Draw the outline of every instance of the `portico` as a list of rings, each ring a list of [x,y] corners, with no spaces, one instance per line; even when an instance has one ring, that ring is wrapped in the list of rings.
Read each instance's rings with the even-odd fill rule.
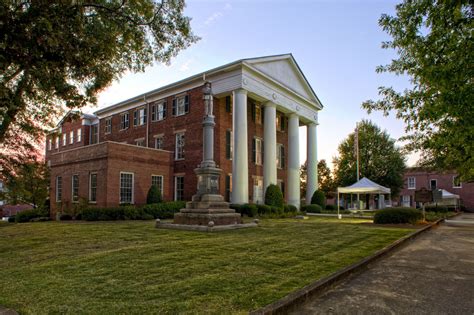
[[[308,173],[306,203],[309,203],[312,195],[317,188],[317,137],[318,111],[322,109],[322,105],[301,71],[291,54],[242,60],[233,74],[213,81],[215,94],[224,93],[231,93],[233,101],[232,112],[233,148],[232,171],[232,203],[240,204],[249,203],[249,163],[252,159],[249,153],[248,137],[249,133],[248,110],[248,99],[251,98],[259,102],[263,117],[263,144],[262,148],[263,162],[263,195],[269,184],[277,184],[277,166],[278,162],[277,141],[277,111],[287,118],[288,143],[283,144],[286,149],[287,157],[286,199],[289,204],[299,207],[301,198],[300,193],[300,147],[299,126],[307,126],[307,151]],[[230,86],[234,87],[229,91]]]

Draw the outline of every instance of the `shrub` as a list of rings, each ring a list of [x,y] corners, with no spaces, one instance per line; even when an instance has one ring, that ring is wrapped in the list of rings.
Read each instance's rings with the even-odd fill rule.
[[[271,206],[260,204],[258,204],[257,207],[258,214],[261,215],[270,214],[271,212]]]
[[[156,185],[151,185],[150,189],[148,190],[147,197],[147,202],[145,203],[150,204],[160,203],[162,202],[162,198],[161,193]]]
[[[65,213],[66,214],[61,214],[60,216],[60,220],[63,221],[72,220],[72,215]]]
[[[91,207],[92,208],[87,208],[83,210],[82,215],[82,219],[88,221],[103,221],[118,220],[122,220],[125,218],[124,213],[124,207],[105,208],[101,208]]]
[[[301,206],[301,211],[308,213],[321,213],[322,209],[320,205],[316,204],[311,204],[309,205],[305,205]]]
[[[335,205],[327,204],[325,207],[326,210],[337,210],[337,207]]]
[[[143,209],[132,206],[125,206],[124,208],[123,206],[123,211],[124,219],[129,220],[138,220],[142,218],[145,213]]]
[[[419,210],[411,208],[391,208],[387,209],[377,210],[374,217],[374,223],[379,224],[394,224],[409,223],[414,224],[418,221],[422,219],[422,214]]]
[[[8,222],[11,223],[16,222],[16,216],[12,216],[8,218]]]
[[[270,206],[274,206],[279,208],[283,208],[284,204],[284,200],[283,195],[280,189],[277,185],[273,184],[272,184],[267,187],[267,188],[265,192],[265,204]]]
[[[283,210],[284,208],[284,213],[296,213],[298,212],[298,208],[296,206],[288,204],[285,204]]]
[[[241,214],[241,206],[243,205],[237,204],[230,204],[229,206],[230,208],[235,210],[236,212]]]
[[[249,217],[253,217],[257,215],[258,214],[258,210],[257,205],[253,204],[245,204],[240,206],[241,212],[239,212],[243,215],[247,215]]]
[[[443,205],[428,205],[430,206],[425,206],[425,211],[429,212],[446,213],[448,212],[448,207]]]
[[[43,217],[37,217],[30,220],[30,222],[41,222],[50,221],[51,219],[50,217],[46,217],[42,216]]]
[[[20,223],[29,222],[31,219],[41,217],[47,216],[47,213],[44,211],[37,209],[31,209],[33,210],[28,210],[17,213],[15,217],[15,221]]]
[[[151,215],[153,218],[166,219],[170,219],[174,217],[174,214],[180,211],[180,209],[185,208],[187,202],[181,201],[173,201],[169,202],[165,202],[145,205],[142,208],[145,214]]]
[[[320,206],[321,208],[325,207],[326,202],[325,193],[320,190],[316,190],[313,194],[312,198],[311,199],[311,204],[316,204]]]
[[[272,206],[271,207],[271,213],[274,214],[280,215],[284,213],[283,205],[282,207]]]

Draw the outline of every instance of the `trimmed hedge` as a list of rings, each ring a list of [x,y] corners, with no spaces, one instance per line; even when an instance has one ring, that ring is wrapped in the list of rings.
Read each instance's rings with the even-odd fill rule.
[[[313,194],[312,198],[311,199],[311,204],[316,204],[320,206],[321,208],[325,207],[326,203],[325,193],[320,190],[316,190]]]
[[[271,206],[277,207],[279,208],[283,208],[284,204],[284,200],[283,195],[280,189],[277,185],[273,184],[270,184],[267,188],[265,192],[265,204]]]
[[[32,219],[41,217],[45,217],[48,215],[45,211],[38,209],[33,209],[31,210],[27,210],[17,213],[15,217],[15,221],[19,223],[30,222]]]
[[[428,205],[430,206],[425,206],[425,211],[429,212],[446,213],[449,211],[448,207],[443,205]]]
[[[374,224],[400,224],[407,223],[414,224],[418,221],[422,219],[422,214],[419,210],[411,208],[392,208],[386,209],[376,211],[374,218]]]
[[[258,215],[263,215],[272,213],[271,212],[271,206],[267,205],[258,204],[257,207]]]
[[[156,185],[151,185],[151,186],[147,194],[147,204],[153,204],[160,203],[162,202],[162,198],[161,193]]]
[[[8,218],[8,222],[11,223],[16,222],[16,216],[12,216]]]
[[[298,212],[298,208],[296,206],[289,204],[285,204],[284,207],[284,213],[296,213]]]
[[[143,211],[147,214],[152,216],[152,218],[166,219],[170,219],[174,217],[174,214],[180,211],[180,209],[185,208],[187,202],[181,201],[170,201],[172,202],[167,202],[152,204],[147,205],[143,206]]]
[[[337,210],[337,207],[335,205],[327,204],[325,207],[326,210]]]
[[[301,206],[301,211],[308,213],[321,213],[322,209],[320,205],[316,204],[311,204],[309,205],[305,205]]]

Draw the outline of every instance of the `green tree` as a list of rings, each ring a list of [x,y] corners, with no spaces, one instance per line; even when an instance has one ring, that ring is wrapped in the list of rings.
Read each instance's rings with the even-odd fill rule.
[[[74,1],[12,1],[0,0],[0,33],[2,37],[0,48],[0,155],[10,148],[10,154],[16,152],[15,148],[41,141],[45,128],[50,128],[55,120],[66,108],[73,109],[96,103],[98,93],[127,71],[142,71],[154,62],[167,62],[181,50],[199,39],[190,30],[190,19],[183,15],[184,0],[161,1],[145,0],[128,1],[120,0]]]
[[[326,198],[331,198],[336,188],[334,180],[330,169],[327,164],[325,159],[323,159],[318,162],[318,189],[324,192]]]
[[[13,164],[11,168],[5,168],[0,172],[5,185],[5,191],[0,193],[0,197],[11,204],[22,204],[24,203],[33,205],[36,208],[44,206],[48,196],[49,174],[48,168],[45,162],[30,157],[27,161],[25,159]]]
[[[370,112],[374,110],[382,110],[386,116],[393,110],[398,118],[404,119],[407,135],[401,139],[408,140],[407,150],[422,152],[421,164],[447,169],[456,169],[464,181],[474,181],[474,69],[473,65],[474,55],[474,8],[471,1],[440,1],[424,0],[414,1],[407,0],[396,6],[396,16],[382,15],[378,23],[393,39],[382,44],[383,49],[395,49],[400,57],[385,66],[378,66],[377,72],[388,72],[410,76],[412,87],[399,93],[390,87],[379,87],[379,93],[383,98],[377,101],[369,100],[361,105]]]
[[[359,151],[360,167],[360,178],[365,177],[379,184],[390,188],[393,196],[398,194],[403,185],[403,176],[405,168],[405,159],[401,149],[395,146],[395,140],[391,139],[386,131],[381,131],[379,127],[367,120],[363,120],[358,126]],[[356,182],[357,178],[357,160],[354,147],[355,136],[353,132],[338,146],[338,151],[339,155],[335,157],[333,162],[335,167],[335,181],[338,186],[347,186]]]
[[[147,194],[147,204],[151,204],[160,203],[162,202],[162,197],[157,185],[151,185],[151,186]]]

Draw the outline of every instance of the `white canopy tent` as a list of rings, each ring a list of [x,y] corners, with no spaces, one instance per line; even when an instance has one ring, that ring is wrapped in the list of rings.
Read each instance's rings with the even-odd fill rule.
[[[342,194],[376,194],[380,195],[389,194],[389,201],[391,198],[391,192],[390,188],[385,187],[378,184],[365,177],[357,182],[349,186],[343,187],[337,187],[337,199],[338,213],[340,208],[339,195]]]
[[[460,205],[460,196],[456,194],[454,194],[446,190],[442,189],[440,189],[442,194],[441,195],[441,200],[434,202],[428,204],[433,205],[442,205],[450,207],[454,207],[456,210],[459,209]]]

